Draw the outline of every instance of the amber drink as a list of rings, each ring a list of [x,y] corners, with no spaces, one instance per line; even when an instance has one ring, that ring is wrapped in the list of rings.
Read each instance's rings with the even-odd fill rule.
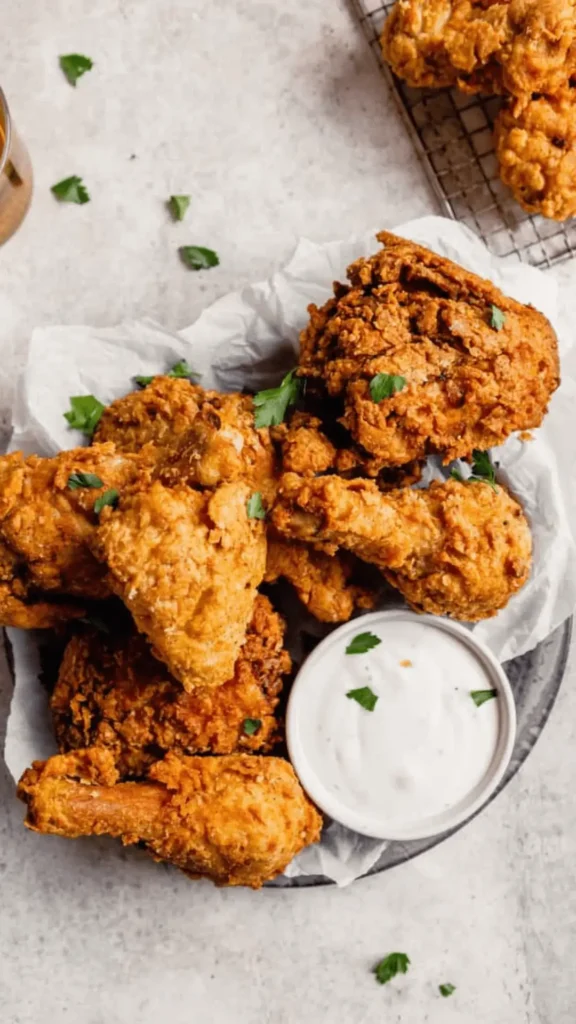
[[[29,207],[32,195],[33,180],[31,162],[27,151],[15,131],[4,95],[0,89],[0,244],[6,242],[19,227]]]

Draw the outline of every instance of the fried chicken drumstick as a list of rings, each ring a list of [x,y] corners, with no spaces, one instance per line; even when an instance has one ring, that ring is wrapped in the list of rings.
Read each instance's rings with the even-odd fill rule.
[[[306,480],[288,473],[281,483],[279,499],[273,511],[273,524],[284,536],[316,543],[331,551],[342,546],[377,566],[415,609],[471,622],[493,616],[528,579],[531,562],[531,534],[521,508],[500,485],[496,491],[486,484],[457,482],[433,483],[428,490],[403,489],[382,494],[372,480],[345,481],[335,475]]]
[[[61,752],[94,746],[110,748],[121,777],[141,777],[149,766],[169,751],[180,754],[210,753],[225,754],[241,751],[270,750],[278,727],[274,715],[282,685],[282,677],[290,671],[291,659],[283,644],[284,625],[266,597],[257,595],[252,618],[231,679],[219,687],[197,688],[190,694],[171,676],[165,666],[154,658],[145,639],[135,632],[104,635],[96,630],[86,629],[69,640],[50,702],[56,736]],[[255,731],[247,733],[244,727],[247,720],[255,726]]]
[[[256,889],[280,873],[300,850],[320,838],[321,817],[304,794],[290,764],[280,758],[239,755],[216,757],[178,757],[171,753],[150,769],[147,782],[118,782],[112,751],[95,748],[66,755],[58,755],[45,762],[37,762],[22,775],[17,795],[27,804],[26,825],[34,831],[73,838],[90,835],[108,835],[120,838],[126,845],[142,841],[154,859],[168,861],[193,877],[206,877],[221,885],[246,885]]]
[[[549,400],[559,381],[557,342],[552,326],[540,312],[505,296],[494,285],[422,247],[384,231],[377,236],[385,247],[373,257],[356,261],[348,270],[349,286],[335,284],[335,296],[320,309],[310,306],[310,325],[302,332],[299,374],[325,386],[328,395],[343,402],[342,422],[358,445],[388,466],[400,466],[431,453],[440,453],[446,462],[500,444],[514,431],[535,428],[542,422]],[[371,385],[380,374],[394,378],[394,391],[386,397],[374,397]]]

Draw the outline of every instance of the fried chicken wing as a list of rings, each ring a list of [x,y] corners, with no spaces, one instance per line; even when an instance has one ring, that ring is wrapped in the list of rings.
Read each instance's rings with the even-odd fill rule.
[[[118,399],[105,409],[94,433],[94,443],[113,441],[119,451],[139,453],[147,444],[159,449],[171,444],[191,427],[204,400],[205,390],[186,379],[158,376],[147,386]]]
[[[170,862],[192,877],[210,877],[217,885],[246,885],[256,889],[281,872],[301,849],[320,838],[321,817],[304,794],[290,764],[280,758],[233,755],[218,757],[178,757],[172,753],[151,767],[148,782],[118,782],[111,750],[97,749],[56,756],[45,762],[37,762],[22,775],[17,794],[27,805],[26,826],[34,831],[74,838],[86,835],[109,835],[120,838],[126,845],[142,841],[153,858]]]
[[[576,66],[576,8],[574,0],[399,0],[386,22],[381,39],[383,55],[397,75],[415,87],[441,87],[457,85],[465,91],[507,92],[520,99],[520,105],[534,92],[555,91]]]
[[[93,545],[98,557],[107,565],[110,587],[129,609],[139,630],[149,638],[157,655],[189,692],[196,686],[218,686],[230,679],[252,614],[257,587],[265,576],[266,545],[263,522],[247,517],[247,503],[251,489],[243,483],[226,483],[214,491],[200,492],[183,485],[167,488],[156,480],[151,487],[129,493],[116,510],[104,509]]]
[[[373,257],[358,260],[347,270],[351,286],[335,285],[335,296],[320,309],[310,306],[310,323],[301,336],[300,375],[324,381],[328,395],[341,399],[344,410],[342,421],[358,445],[389,466],[402,466],[436,451],[447,461],[502,443],[511,432],[539,426],[559,378],[557,340],[551,325],[541,313],[503,295],[492,283],[405,239],[383,232],[377,236],[385,247]],[[399,390],[377,402],[372,396],[370,383],[379,373],[401,378]],[[494,307],[503,314],[503,324],[494,323]]]
[[[104,635],[94,630],[86,630],[69,640],[51,699],[51,709],[56,736],[61,752],[93,746],[107,747],[113,752],[116,766],[121,777],[141,777],[152,763],[169,751],[180,754],[210,753],[225,754],[241,751],[269,750],[275,741],[277,729],[274,713],[282,686],[282,677],[290,671],[291,659],[283,644],[284,625],[266,597],[257,595],[252,618],[231,679],[219,687],[197,688],[190,694],[171,676],[164,665],[155,659],[145,639],[137,633]],[[255,732],[247,734],[243,725],[248,720],[256,724]]]
[[[378,595],[376,590],[351,582],[355,569],[354,560],[341,551],[329,555],[313,549],[310,545],[286,540],[272,532],[268,536],[268,549],[265,581],[272,583],[283,577],[294,587],[299,598],[314,617],[323,622],[343,622],[348,620],[356,608],[367,610],[375,606]]]
[[[576,214],[576,88],[566,87],[554,95],[534,95],[518,114],[509,104],[501,110],[495,123],[495,139],[501,179],[512,191],[515,198],[526,211],[557,220],[564,220]]]
[[[377,566],[415,609],[472,622],[494,615],[526,581],[529,575],[531,562],[531,535],[520,505],[499,485],[495,491],[485,483],[466,483],[453,480],[432,484],[429,489],[404,489],[383,494],[371,480],[347,481],[333,475],[306,481],[288,473],[281,483],[279,500],[273,511],[273,525],[287,537],[318,543],[328,552],[342,546]]]
[[[59,603],[56,595],[86,599],[97,599],[109,596],[105,568],[93,557],[89,543],[99,521],[93,507],[96,499],[107,489],[122,490],[130,484],[140,470],[139,460],[134,456],[117,453],[112,443],[62,452],[54,458],[24,457],[20,451],[0,458],[0,620],[2,625],[45,627],[83,612],[71,602]],[[82,482],[84,474],[91,474],[91,486],[84,486]]]

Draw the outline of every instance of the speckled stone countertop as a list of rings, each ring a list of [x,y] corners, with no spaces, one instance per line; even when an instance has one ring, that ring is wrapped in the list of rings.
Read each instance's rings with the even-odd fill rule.
[[[53,0],[49,5],[25,0],[4,12],[0,47],[1,82],[34,161],[37,194],[22,231],[0,252],[0,411],[6,428],[13,382],[31,328],[45,323],[113,324],[124,318],[149,316],[172,329],[189,324],[206,304],[240,284],[264,277],[287,259],[299,235],[326,241],[438,210],[385,85],[345,0],[295,0],[287,5],[258,0]],[[547,727],[523,769],[503,794],[464,831],[416,861],[343,890],[224,891],[196,882],[105,840],[69,842],[27,834],[8,774],[0,768],[0,1018],[3,1024],[258,1024],[575,1024],[574,950],[576,946],[576,681],[573,661]],[[413,960],[410,974],[386,988],[376,984],[369,968],[390,950],[405,950]],[[222,257],[219,269],[194,276],[179,263],[176,249],[183,243],[214,246]],[[48,192],[51,184],[71,174],[83,175],[93,197],[90,205],[60,207]],[[59,53],[88,53],[96,66],[73,90],[56,66]],[[185,224],[170,224],[163,203],[172,192],[192,193],[192,204]],[[10,697],[9,675],[3,665],[0,674],[0,738]],[[568,476],[575,468],[574,438],[562,436]],[[568,287],[576,283],[575,262],[553,272]],[[449,1000],[438,996],[440,982],[453,982],[458,990]]]

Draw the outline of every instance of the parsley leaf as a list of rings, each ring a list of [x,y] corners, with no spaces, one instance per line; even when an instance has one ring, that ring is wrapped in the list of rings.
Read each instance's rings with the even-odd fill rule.
[[[357,654],[362,654],[367,652],[377,646],[382,642],[380,638],[374,634],[369,632],[357,634],[346,647],[345,653],[350,655]]]
[[[86,188],[81,178],[77,176],[72,176],[63,180],[51,187],[51,191],[60,202],[66,202],[75,203],[80,205],[90,202],[90,197]]]
[[[75,87],[78,79],[93,67],[93,63],[91,59],[83,55],[77,54],[60,55],[59,64],[70,85]]]
[[[374,709],[379,698],[368,686],[363,687],[351,690],[346,693],[347,698],[354,700],[366,710],[372,712]]]
[[[105,506],[116,507],[119,499],[119,492],[115,489],[108,489],[100,496],[96,500],[94,504],[94,513],[99,514]]]
[[[191,369],[186,360],[179,360],[167,373],[148,376],[137,375],[133,379],[139,386],[144,387],[148,385],[158,376],[165,376],[178,379],[198,379],[200,375]]]
[[[466,480],[459,470],[454,468],[450,472],[450,476],[454,479],[467,483],[472,482],[480,482],[488,484],[497,493],[495,468],[492,462],[488,451],[482,451],[475,449],[473,452],[472,473]]]
[[[383,399],[392,397],[396,393],[402,391],[406,385],[406,379],[402,376],[379,373],[371,379],[369,387],[372,400],[376,403],[380,403]]]
[[[278,387],[264,390],[257,393],[254,397],[254,404],[255,408],[254,421],[257,428],[279,425],[284,421],[288,408],[297,402],[300,392],[300,380],[295,377],[296,370],[292,369],[283,379]]]
[[[77,472],[70,475],[68,479],[67,485],[69,489],[74,490],[82,488],[92,488],[96,489],[104,486],[103,481],[96,475],[91,473]]]
[[[248,736],[252,736],[256,734],[259,730],[262,724],[261,719],[246,718],[243,723],[243,730],[244,734]]]
[[[494,330],[499,331],[503,328],[506,317],[503,311],[494,305],[491,305],[490,321],[490,325]]]
[[[478,708],[484,703],[494,698],[497,698],[497,690],[493,689],[483,690],[470,691],[470,695]]]
[[[219,265],[219,256],[212,250],[204,247],[196,246],[181,246],[179,252],[182,260],[187,267],[193,270],[198,271]]]
[[[266,517],[266,512],[262,502],[262,498],[260,492],[254,492],[250,497],[247,503],[247,512],[248,518],[253,518],[262,520]]]
[[[466,482],[461,472],[454,467],[450,472],[450,477],[460,482]]]
[[[171,195],[168,204],[170,212],[174,221],[182,221],[184,218],[191,201],[191,195]]]
[[[83,396],[76,396],[70,397],[70,403],[71,409],[63,414],[71,428],[78,429],[88,436],[91,437],[101,417],[105,407],[101,402],[92,395],[87,395]]]
[[[394,952],[382,959],[373,969],[377,981],[381,984],[385,984],[398,974],[406,974],[410,963],[410,958],[404,953]]]
[[[447,997],[451,995],[457,989],[454,985],[450,983],[445,983],[438,986],[440,992],[443,997]]]

